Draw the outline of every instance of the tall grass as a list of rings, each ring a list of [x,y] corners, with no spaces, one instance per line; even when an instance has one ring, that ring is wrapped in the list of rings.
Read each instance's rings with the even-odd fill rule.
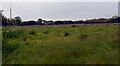
[[[30,27],[4,27],[3,29],[2,42],[3,40],[2,46],[3,44],[3,64],[118,64],[118,26],[116,25],[105,26],[101,25],[95,26],[78,26],[73,28],[73,24],[72,26],[63,26],[45,27],[36,26]],[[86,28],[83,28],[84,27]]]

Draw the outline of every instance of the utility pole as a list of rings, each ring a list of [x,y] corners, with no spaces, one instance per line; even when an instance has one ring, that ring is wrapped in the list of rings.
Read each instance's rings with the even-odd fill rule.
[[[11,0],[10,1],[10,19],[12,19],[12,4]]]
[[[10,9],[10,19],[12,19],[12,9]]]
[[[120,0],[118,3],[118,15],[120,18]]]

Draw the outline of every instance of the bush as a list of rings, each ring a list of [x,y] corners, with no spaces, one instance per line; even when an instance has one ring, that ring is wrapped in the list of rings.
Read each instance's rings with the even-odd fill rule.
[[[66,36],[70,36],[70,33],[66,32],[64,34],[65,38]]]
[[[29,35],[33,35],[36,34],[35,30],[31,30],[29,33]]]
[[[26,37],[24,37],[23,40],[26,41]]]
[[[76,27],[76,25],[72,25],[72,27]]]
[[[48,31],[45,31],[42,33],[47,34],[48,34]]]

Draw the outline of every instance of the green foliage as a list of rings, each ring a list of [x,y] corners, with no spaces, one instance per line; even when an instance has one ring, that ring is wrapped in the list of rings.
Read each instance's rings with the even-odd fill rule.
[[[64,34],[65,38],[66,36],[70,36],[70,33],[66,32]]]
[[[2,41],[3,51],[2,55],[3,59],[3,64],[118,64],[118,26],[116,25],[111,25],[107,26],[103,25],[99,25],[97,26],[85,26],[87,27],[83,29],[83,26],[78,26],[80,27],[73,28],[70,26],[65,26],[43,27],[38,26],[26,27],[17,27],[19,26],[5,27],[3,28],[2,37]]]
[[[48,34],[48,31],[45,31],[42,33],[47,34]]]
[[[14,18],[15,21],[17,25],[20,25],[22,21],[21,17],[18,16]]]
[[[2,26],[11,26],[20,25],[20,24],[22,21],[22,19],[18,16],[13,19],[9,19],[6,17],[2,15],[1,16],[1,12],[0,15],[2,18],[0,20],[2,19]]]
[[[76,25],[72,25],[71,27],[76,27]]]
[[[22,22],[21,18],[18,16],[14,18],[17,22]]]
[[[3,56],[6,57],[7,56],[18,48],[19,48],[20,45],[17,41],[16,43],[8,44],[10,43],[4,44],[2,45],[3,49],[2,47]]]
[[[9,38],[9,39],[13,38],[11,39],[16,39],[20,37],[22,34],[23,36],[25,31],[21,29],[13,31],[5,30],[7,31],[3,31],[2,35],[5,39]]]
[[[34,30],[32,30],[28,33],[31,35],[37,34],[36,33],[36,31]]]

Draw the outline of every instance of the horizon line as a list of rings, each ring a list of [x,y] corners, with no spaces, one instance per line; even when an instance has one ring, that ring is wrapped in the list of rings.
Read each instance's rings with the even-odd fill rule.
[[[72,21],[83,20],[83,21],[95,19],[100,19],[101,18],[108,19],[114,17],[112,16],[110,17],[103,17],[93,18],[81,19],[44,19],[40,18],[43,20],[49,21],[53,20],[51,21],[60,21],[58,20],[63,21],[70,21],[68,20]],[[27,20],[21,20],[24,21],[33,21],[31,20],[36,21],[38,20],[33,19],[29,19]],[[38,17],[38,19],[39,19],[39,18]]]

